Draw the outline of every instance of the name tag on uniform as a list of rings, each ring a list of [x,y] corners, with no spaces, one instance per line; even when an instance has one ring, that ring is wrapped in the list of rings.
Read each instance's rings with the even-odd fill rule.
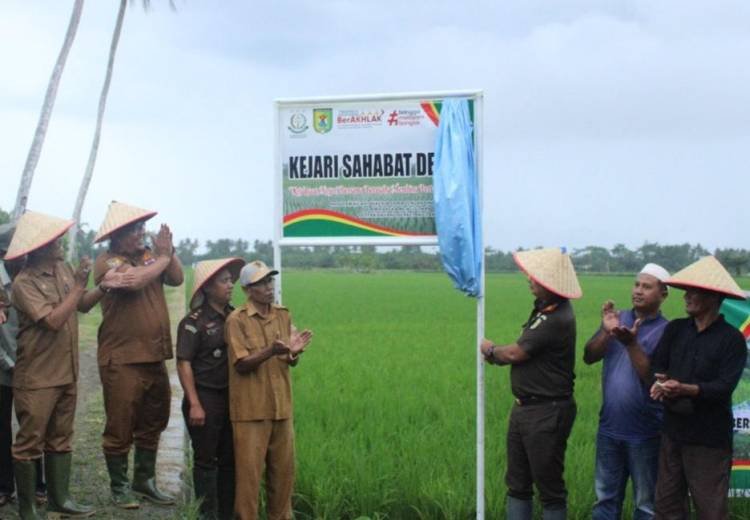
[[[546,315],[541,315],[537,316],[533,323],[529,326],[529,329],[533,330],[535,329],[547,319]]]

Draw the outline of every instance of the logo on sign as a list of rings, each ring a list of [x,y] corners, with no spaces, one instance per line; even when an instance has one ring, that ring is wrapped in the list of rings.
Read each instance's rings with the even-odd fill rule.
[[[336,126],[341,129],[354,128],[369,128],[375,126],[382,126],[385,111],[381,109],[368,111],[360,110],[341,110],[337,112],[336,119]]]
[[[424,118],[424,114],[419,110],[400,109],[391,111],[388,115],[387,122],[388,126],[417,126],[421,124]]]
[[[316,132],[322,134],[328,133],[332,128],[333,119],[332,114],[332,109],[328,108],[323,109],[313,109],[313,127]]]
[[[309,128],[307,124],[307,119],[303,113],[298,112],[291,115],[288,128],[291,133],[296,134],[301,134],[305,132]]]

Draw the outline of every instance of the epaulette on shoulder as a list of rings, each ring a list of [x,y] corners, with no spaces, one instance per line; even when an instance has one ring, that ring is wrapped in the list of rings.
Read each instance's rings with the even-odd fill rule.
[[[202,312],[202,308],[199,308],[189,314],[189,317],[194,320],[197,320],[201,314]]]

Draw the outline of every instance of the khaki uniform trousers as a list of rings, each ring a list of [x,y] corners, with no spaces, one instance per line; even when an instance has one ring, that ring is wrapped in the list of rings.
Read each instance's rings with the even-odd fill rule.
[[[258,516],[258,506],[261,482],[265,466],[267,509],[268,520],[292,520],[292,506],[291,502],[294,482],[294,435],[292,419],[278,420],[238,421],[233,423],[236,475],[236,488],[235,511],[240,520],[256,520]]]
[[[73,429],[77,396],[76,382],[65,385],[47,388],[26,390],[22,389],[14,389],[15,408],[19,427],[12,450],[13,457],[18,460],[25,461],[37,459],[43,456],[45,452],[58,453],[72,452]]]
[[[170,412],[171,392],[168,374],[164,362],[124,364],[112,364],[99,367],[103,390],[106,419],[102,448],[106,455],[127,455],[133,443],[139,448],[151,451],[157,451],[161,432],[167,427]]]

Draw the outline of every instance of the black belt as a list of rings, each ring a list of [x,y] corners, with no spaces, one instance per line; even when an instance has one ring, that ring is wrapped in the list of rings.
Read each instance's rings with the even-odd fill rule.
[[[554,402],[562,402],[570,400],[572,396],[570,395],[565,395],[563,396],[535,396],[519,397],[515,398],[515,403],[519,406],[527,406],[547,403]]]

